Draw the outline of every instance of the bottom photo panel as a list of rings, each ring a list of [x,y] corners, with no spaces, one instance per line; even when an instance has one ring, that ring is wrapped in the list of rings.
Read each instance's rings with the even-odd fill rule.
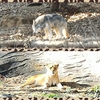
[[[49,100],[49,99],[60,100],[67,99],[74,100],[74,98],[78,98],[80,100],[88,100],[89,98],[93,99],[98,98],[99,100],[100,96],[100,52],[98,51],[93,51],[95,52],[89,51],[42,51],[38,51],[32,52],[34,51],[30,51],[24,52],[26,51],[21,52],[9,51],[0,51],[0,100],[40,100],[44,99]]]

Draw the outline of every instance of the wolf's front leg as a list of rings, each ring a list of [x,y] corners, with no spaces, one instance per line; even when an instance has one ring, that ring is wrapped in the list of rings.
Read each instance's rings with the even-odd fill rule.
[[[53,36],[52,35],[52,30],[50,28],[49,33],[49,40],[51,41]]]
[[[52,40],[52,31],[51,30],[47,31],[49,30],[45,30],[45,36],[42,38]]]
[[[48,35],[49,33],[47,29],[44,29],[45,35],[43,38],[46,39],[48,39]]]
[[[61,39],[62,38],[61,29],[59,29],[55,28],[54,31],[56,34],[56,39]]]
[[[52,40],[52,30],[48,24],[46,24],[46,28],[44,29],[45,33],[45,39],[46,39]]]
[[[62,29],[60,27],[58,30],[58,39],[61,39],[62,37]]]

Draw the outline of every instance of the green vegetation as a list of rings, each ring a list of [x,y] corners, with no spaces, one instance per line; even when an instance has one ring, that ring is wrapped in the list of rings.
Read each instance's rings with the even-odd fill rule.
[[[94,87],[86,91],[86,94],[91,97],[94,98],[100,98],[100,86],[94,86]]]
[[[51,93],[50,93],[43,94],[43,97],[50,98],[59,98],[61,96],[59,94]]]
[[[41,93],[39,94],[33,94],[34,97],[39,97],[42,98],[40,97],[47,98],[60,98],[62,96],[60,94],[56,93]]]

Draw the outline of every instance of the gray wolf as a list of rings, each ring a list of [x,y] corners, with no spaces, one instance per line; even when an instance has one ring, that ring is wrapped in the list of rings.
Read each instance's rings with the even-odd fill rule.
[[[33,33],[35,34],[36,33],[37,34],[39,32],[44,31],[45,35],[44,39],[50,39],[51,41],[52,38],[52,34],[53,36],[52,31],[54,31],[56,35],[56,39],[58,39],[62,38],[63,35],[64,38],[68,38],[69,36],[69,34],[67,30],[67,23],[65,19],[61,16],[57,14],[44,14],[46,15],[42,15],[38,17],[34,20],[33,21],[32,30],[33,28]]]
[[[62,86],[59,80],[58,73],[58,68],[59,64],[52,65],[48,64],[50,65],[45,66],[47,70],[47,72],[43,74],[35,75],[27,79],[25,83],[21,85],[21,88],[26,87],[24,86],[30,85],[34,86],[34,87],[38,85],[38,86],[42,86],[43,89],[48,87],[49,86],[54,85],[58,85],[56,86],[60,89],[62,89]]]

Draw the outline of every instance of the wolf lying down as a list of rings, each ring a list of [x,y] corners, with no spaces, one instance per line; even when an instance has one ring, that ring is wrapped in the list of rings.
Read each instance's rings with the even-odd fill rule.
[[[36,86],[41,86],[43,90],[44,89],[47,88],[49,86],[54,85],[58,85],[56,86],[60,89],[62,89],[62,86],[59,80],[58,73],[58,68],[59,64],[54,64],[56,65],[49,65],[45,66],[47,70],[48,71],[44,74],[35,75],[27,79],[25,83],[20,86],[20,88],[22,88],[28,85],[31,85],[35,87]]]
[[[39,32],[44,31],[45,35],[44,39],[47,39],[52,40],[52,36],[53,36],[52,32],[53,30],[56,35],[56,39],[59,39],[63,37],[66,38],[70,37],[69,36],[69,34],[67,30],[67,23],[65,19],[61,16],[57,14],[44,14],[46,15],[42,15],[40,16],[34,20],[33,21],[32,30],[33,28],[33,33],[36,34]]]

